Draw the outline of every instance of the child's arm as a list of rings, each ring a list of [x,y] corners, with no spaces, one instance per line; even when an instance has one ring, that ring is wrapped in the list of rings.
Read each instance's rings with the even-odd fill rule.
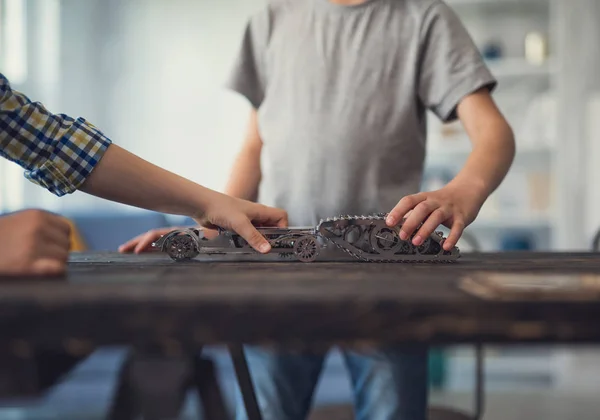
[[[488,89],[483,89],[464,98],[457,108],[457,114],[473,144],[473,149],[465,165],[453,180],[440,190],[421,193],[404,197],[390,213],[388,223],[393,226],[410,211],[410,214],[402,227],[401,238],[405,239],[411,235],[422,221],[424,225],[418,230],[413,241],[414,245],[420,245],[441,223],[452,229],[444,245],[444,249],[449,250],[456,245],[465,227],[474,221],[481,207],[489,196],[499,185],[506,175],[513,161],[515,152],[515,142],[511,128],[494,103]]]
[[[216,192],[154,165],[113,144],[107,150],[97,166],[79,190],[102,198],[160,212],[190,216],[203,226],[211,228],[217,226],[235,231],[245,238],[251,246],[262,252],[270,251],[268,243],[253,225],[274,226],[287,227],[287,213],[281,210],[254,203]],[[267,249],[260,246],[266,245]]]
[[[499,186],[511,167],[516,151],[515,139],[511,128],[500,112],[487,90],[482,90],[465,98],[458,106],[457,113],[473,146],[472,151],[462,169],[449,185],[473,185],[473,189],[478,191],[481,198],[480,206],[495,189]]]
[[[258,193],[261,176],[260,159],[262,147],[262,141],[259,133],[257,119],[257,112],[254,108],[250,114],[246,135],[243,145],[236,158],[225,190],[225,193],[231,196],[247,200],[254,201],[258,200]]]
[[[31,101],[24,95],[12,90],[7,79],[0,74],[0,154],[26,169],[26,174],[29,179],[59,196],[80,190],[102,198],[150,210],[190,216],[207,226],[218,226],[236,231],[247,240],[250,245],[263,252],[270,250],[268,243],[251,223],[283,226],[287,225],[287,214],[283,211],[227,196],[208,189],[154,165],[115,145],[103,133],[81,118],[75,120],[69,116],[51,113],[40,103]]]
[[[432,111],[444,122],[460,119],[473,145],[473,149],[463,169],[448,185],[436,191],[415,194],[402,198],[390,213],[389,225],[395,225],[406,216],[400,235],[403,240],[410,237],[422,222],[423,224],[412,240],[413,244],[419,246],[441,223],[452,230],[444,244],[444,249],[449,250],[457,243],[465,227],[473,222],[485,200],[498,186],[505,177],[514,158],[515,143],[512,131],[492,100],[491,93],[497,85],[497,81],[487,67],[478,49],[457,14],[444,1],[429,2],[423,17],[419,33],[420,57],[418,63],[418,77],[416,81],[419,102]]]
[[[241,149],[236,157],[225,192],[229,196],[251,201],[256,201],[258,197],[258,188],[261,177],[260,164],[260,155],[262,147],[262,141],[259,136],[256,111],[254,109],[250,115],[246,136]],[[151,230],[133,238],[120,246],[119,251],[125,253],[129,252],[140,253],[150,249],[151,245],[159,238],[173,229],[171,227]],[[217,235],[217,232],[207,229],[204,232],[204,237],[211,238]]]

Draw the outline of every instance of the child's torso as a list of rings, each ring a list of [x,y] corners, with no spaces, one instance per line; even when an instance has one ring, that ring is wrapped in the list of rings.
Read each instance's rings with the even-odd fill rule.
[[[387,211],[404,195],[416,192],[420,184],[425,148],[425,115],[417,97],[417,65],[419,57],[419,21],[402,8],[403,0],[374,0],[364,6],[354,9],[336,6],[324,0],[301,0],[281,9],[274,20],[267,49],[262,54],[266,79],[266,94],[259,113],[260,132],[265,145],[262,158],[263,180],[261,187],[261,201],[288,209],[292,224],[314,224],[321,218],[343,213],[365,213]]]

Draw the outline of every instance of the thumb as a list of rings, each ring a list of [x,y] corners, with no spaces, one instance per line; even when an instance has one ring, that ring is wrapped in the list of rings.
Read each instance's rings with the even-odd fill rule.
[[[271,247],[267,240],[258,231],[247,218],[244,218],[233,227],[235,231],[247,241],[249,245],[259,252],[266,253],[270,251]]]

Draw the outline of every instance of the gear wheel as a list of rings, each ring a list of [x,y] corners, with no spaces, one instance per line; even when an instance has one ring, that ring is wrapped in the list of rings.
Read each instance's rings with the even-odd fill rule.
[[[183,233],[169,238],[166,247],[167,254],[175,261],[182,261],[191,259],[196,257],[199,253],[194,239],[190,234]]]
[[[417,253],[421,255],[433,255],[438,254],[443,250],[441,245],[430,238],[427,238],[420,246],[416,247]]]
[[[382,255],[393,255],[402,245],[402,240],[400,239],[396,230],[386,226],[378,227],[374,228],[370,235],[370,245],[376,252]]]
[[[295,241],[294,246],[294,252],[299,261],[306,262],[310,262],[315,261],[319,253],[319,246],[314,236],[307,235],[299,238]]]
[[[355,244],[359,243],[359,242],[362,238],[364,233],[361,227],[362,226],[354,225],[350,225],[344,232],[344,240],[349,243],[354,245]]]
[[[320,236],[332,243],[340,250],[362,261],[385,262],[452,262],[461,257],[457,246],[448,252],[443,252],[442,246],[444,239],[440,232],[433,233],[422,246],[416,247],[409,241],[400,240],[397,228],[388,227],[385,221],[387,214],[382,213],[368,216],[356,216],[344,215],[323,220],[319,224],[316,229]],[[354,232],[356,227],[360,228],[364,233],[363,240],[358,243],[351,240],[350,229]]]

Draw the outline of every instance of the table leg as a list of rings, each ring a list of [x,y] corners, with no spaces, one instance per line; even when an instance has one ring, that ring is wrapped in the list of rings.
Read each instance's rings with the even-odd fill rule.
[[[115,398],[109,416],[110,420],[134,420],[138,414],[145,420],[164,420],[177,419],[187,393],[192,382],[193,366],[191,358],[177,357],[151,356],[133,353],[123,366],[120,376]]]
[[[198,355],[195,359],[195,383],[203,408],[204,418],[209,419],[226,419],[230,417],[226,409],[225,403],[216,377],[214,363],[210,360],[205,359]]]
[[[257,400],[249,369],[247,363],[242,346],[231,345],[229,349],[243,399],[248,419],[251,420],[262,420],[262,417]]]
[[[37,362],[33,357],[21,358],[15,356],[9,352],[0,351],[0,399],[9,399],[38,396],[41,388]]]
[[[484,414],[485,393],[484,384],[485,386],[484,367],[484,360],[485,356],[482,343],[476,343],[476,376],[475,381],[476,385],[475,392],[475,411],[474,420],[481,420]]]
[[[204,418],[208,420],[223,420],[229,417],[227,413],[224,401],[217,381],[213,362],[198,356],[169,357],[158,355],[151,356],[132,352],[122,367],[119,377],[114,399],[108,418],[110,420],[135,420],[140,416],[145,420],[173,420],[178,418],[188,391],[196,387],[203,405]]]
[[[18,352],[11,352],[1,348],[0,353],[0,398],[37,397],[55,385],[77,366],[82,361],[90,354],[75,356],[63,351],[58,351],[42,349],[36,351]]]
[[[135,400],[134,389],[131,379],[131,366],[133,362],[133,357],[129,354],[121,368],[117,380],[117,384],[107,420],[134,420],[139,417],[140,412]]]
[[[81,363],[92,354],[92,350],[81,355],[76,355],[70,354],[65,351],[56,351],[44,350],[37,353],[35,357],[38,368],[38,372],[40,383],[41,391],[44,391],[56,384],[70,373]]]

